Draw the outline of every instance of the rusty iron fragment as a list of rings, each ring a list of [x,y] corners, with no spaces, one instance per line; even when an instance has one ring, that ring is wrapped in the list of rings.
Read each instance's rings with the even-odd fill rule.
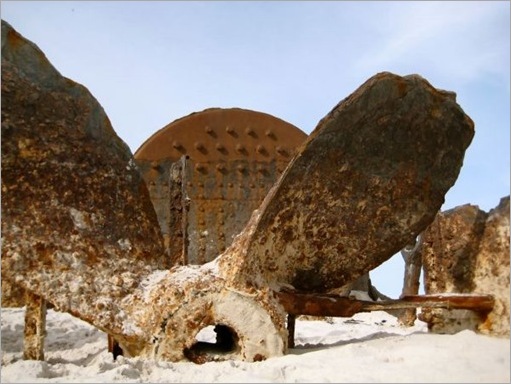
[[[236,240],[232,251],[244,253],[243,263],[231,269],[230,280],[250,282],[256,286],[259,279],[276,289],[284,284],[291,284],[296,290],[319,293],[348,284],[385,261],[404,247],[431,223],[444,201],[444,195],[454,183],[459,173],[465,152],[474,134],[473,123],[456,102],[454,94],[436,89],[418,75],[402,77],[388,73],[381,73],[372,77],[351,95],[338,104],[317,126],[266,198],[244,233]],[[222,263],[228,263],[231,258],[222,258]]]
[[[348,297],[331,294],[321,294],[299,293],[291,291],[283,290],[277,293],[277,297],[288,314],[295,315],[327,316],[338,317],[351,317],[355,314],[363,311],[364,301],[352,299]]]
[[[350,317],[360,312],[402,310],[406,311],[421,308],[441,308],[451,310],[467,310],[482,321],[486,320],[489,313],[493,310],[495,302],[493,296],[468,294],[458,295],[404,295],[398,300],[367,301],[333,294],[318,294],[302,293],[286,290],[282,290],[276,294],[288,315],[287,325],[288,329],[288,348],[294,348],[295,317],[301,315],[340,317]]]
[[[456,103],[453,94],[437,90],[419,76],[401,77],[384,72],[375,76],[336,107],[318,126],[301,147],[245,228],[226,251],[212,262],[199,266],[183,266],[160,278],[148,293],[135,294],[126,302],[135,323],[159,330],[154,343],[139,354],[170,360],[183,360],[183,351],[194,347],[193,336],[204,326],[222,324],[235,332],[239,345],[228,354],[213,357],[217,359],[240,357],[248,361],[280,355],[287,349],[285,324],[286,312],[276,292],[286,287],[310,293],[316,293],[349,284],[400,250],[429,225],[442,203],[445,194],[455,180],[461,167],[464,152],[473,135],[473,124]],[[154,305],[151,316],[138,310],[144,303]],[[396,154],[396,137],[405,149]],[[246,317],[249,312],[253,320],[247,323]]]
[[[426,309],[421,312],[420,319],[427,322],[431,332],[452,333],[465,329],[469,329],[498,336],[509,336],[510,290],[510,239],[509,235],[510,219],[509,196],[503,197],[497,207],[487,212],[474,205],[467,204],[439,213],[435,220],[425,232],[421,255],[424,271],[425,292],[429,294],[450,293],[486,293],[495,296],[495,306],[486,319],[474,317],[473,313],[438,309]]]
[[[6,22],[2,21],[1,113],[2,213],[2,246],[1,271],[2,279],[43,298],[60,310],[68,312],[110,333],[138,341],[137,333],[123,328],[124,313],[116,302],[134,290],[143,278],[155,270],[169,268],[168,260],[164,255],[158,223],[144,182],[138,172],[129,148],[115,133],[104,110],[86,88],[60,75],[37,46],[20,35]]]
[[[459,309],[468,309],[483,314],[487,314],[493,309],[495,301],[492,295],[478,295],[470,294],[450,295],[446,294],[436,295],[410,295],[404,296],[397,300],[368,301],[330,294],[319,294],[299,293],[291,291],[283,290],[276,294],[288,314],[297,315],[327,316],[338,317],[352,317],[355,313],[383,310],[417,308],[421,307],[436,308]]]
[[[110,334],[119,344],[125,355],[172,361],[191,359],[198,362],[234,359],[257,361],[287,353],[286,311],[277,294],[284,288],[310,293],[321,293],[350,284],[403,248],[431,223],[458,175],[466,149],[473,136],[473,124],[449,92],[437,90],[418,75],[402,77],[389,73],[378,73],[340,103],[323,120],[300,147],[247,224],[220,256],[202,265],[172,265],[169,255],[165,254],[160,226],[147,190],[127,146],[115,134],[102,108],[84,87],[60,76],[36,46],[27,40],[2,21],[2,277]],[[195,340],[199,331],[209,325],[221,330],[223,341],[205,347]],[[261,158],[271,154],[265,146],[255,142],[253,148]],[[193,169],[209,172],[208,164],[192,159]],[[241,135],[235,126],[226,126],[221,135]],[[192,143],[199,154],[210,149],[204,142]],[[239,142],[232,147],[242,155],[249,148]],[[187,145],[183,139],[170,144],[179,151]],[[254,126],[242,131],[250,137],[260,133]]]

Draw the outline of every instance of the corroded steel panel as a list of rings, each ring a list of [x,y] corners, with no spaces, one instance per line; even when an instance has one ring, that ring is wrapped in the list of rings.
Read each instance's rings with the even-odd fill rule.
[[[1,278],[24,290],[43,298],[58,310],[68,312],[113,335],[126,333],[121,323],[125,315],[119,305],[121,299],[131,293],[148,274],[171,266],[164,254],[161,234],[145,183],[134,165],[131,151],[116,133],[102,107],[84,86],[62,76],[35,44],[27,40],[2,20],[1,95],[1,220],[2,247],[1,252]]]
[[[234,238],[248,222],[253,210],[257,208],[279,175],[276,161],[266,163],[247,160],[237,160],[218,163],[199,163],[203,166],[197,171],[197,164],[189,158],[183,177],[186,181],[183,186],[185,195],[189,204],[187,215],[187,236],[189,243],[187,250],[187,263],[196,264],[202,264],[215,258],[229,246]],[[222,169],[218,169],[220,163]]]
[[[244,231],[233,244],[230,253],[243,252],[245,262],[236,273],[232,273],[229,277],[245,283],[261,272],[270,286],[289,284],[302,291],[320,293],[346,285],[378,266],[407,245],[432,222],[444,201],[445,194],[454,183],[461,169],[465,152],[474,134],[474,124],[457,103],[453,93],[438,90],[417,74],[403,77],[387,73],[380,73],[370,79],[322,119],[295,156],[259,208],[259,215],[252,218]],[[239,261],[235,260],[227,270],[232,270]]]
[[[137,164],[147,184],[163,235],[167,252],[174,264],[202,264],[218,256],[244,227],[253,212],[259,205],[295,153],[295,149],[305,141],[307,135],[296,127],[282,120],[264,113],[236,108],[230,109],[215,108],[192,114],[173,122],[157,132],[144,143],[135,154]]]

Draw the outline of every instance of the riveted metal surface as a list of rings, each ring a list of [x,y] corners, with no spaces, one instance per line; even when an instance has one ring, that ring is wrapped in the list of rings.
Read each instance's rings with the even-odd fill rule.
[[[135,154],[137,160],[160,162],[163,158],[176,161],[183,155],[187,155],[197,162],[207,162],[248,159],[266,162],[274,158],[287,164],[294,152],[295,148],[305,140],[306,134],[291,124],[268,114],[237,108],[228,109],[212,108],[198,113],[194,113],[169,124],[157,132],[141,145]]]
[[[136,162],[147,184],[159,221],[164,238],[166,250],[174,264],[201,264],[213,259],[231,244],[232,240],[245,226],[252,213],[259,205],[295,153],[296,148],[304,142],[307,135],[296,127],[282,120],[267,114],[238,108],[228,109],[213,108],[174,121],[151,136],[135,153]]]

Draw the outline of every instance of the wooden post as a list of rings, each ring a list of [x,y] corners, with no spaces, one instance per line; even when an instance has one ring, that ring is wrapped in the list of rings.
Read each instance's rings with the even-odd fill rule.
[[[43,298],[28,291],[26,291],[25,299],[26,309],[25,316],[24,339],[24,347],[23,358],[26,360],[44,360],[44,342],[46,331],[46,302]]]

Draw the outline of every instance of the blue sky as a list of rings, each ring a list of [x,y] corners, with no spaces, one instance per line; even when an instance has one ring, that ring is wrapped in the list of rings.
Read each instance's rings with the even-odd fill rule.
[[[443,210],[470,202],[487,211],[496,206],[501,198],[510,193],[510,1],[247,1],[241,2],[221,1],[53,1],[5,1],[1,3],[1,17],[42,49],[55,67],[64,75],[86,86],[103,106],[119,136],[128,144],[133,152],[156,131],[177,118],[211,107],[240,107],[268,113],[285,120],[310,133],[322,117],[372,75],[382,71],[389,71],[402,75],[417,73],[429,80],[435,87],[456,92],[458,103],[475,122],[475,137],[467,152],[459,178],[446,196]],[[370,274],[378,290],[393,297],[400,296],[404,268],[399,254]]]

